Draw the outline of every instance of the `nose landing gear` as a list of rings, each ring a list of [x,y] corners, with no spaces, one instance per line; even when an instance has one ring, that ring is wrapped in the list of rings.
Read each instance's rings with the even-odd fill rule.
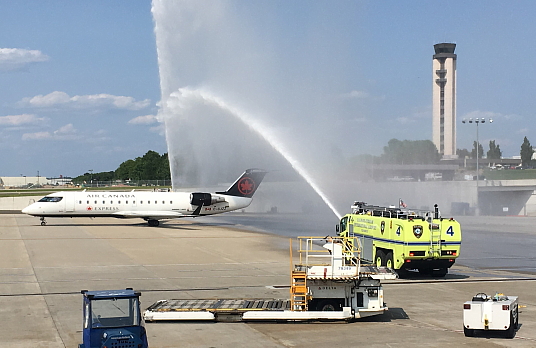
[[[47,223],[45,219],[45,217],[40,217],[41,225],[41,226],[45,226]]]

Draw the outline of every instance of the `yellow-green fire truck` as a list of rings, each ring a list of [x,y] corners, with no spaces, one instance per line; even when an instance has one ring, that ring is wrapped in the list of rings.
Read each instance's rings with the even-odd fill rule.
[[[400,276],[406,275],[408,270],[417,270],[423,274],[431,274],[435,276],[445,276],[459,255],[462,237],[460,224],[452,218],[448,219],[440,217],[437,203],[434,207],[434,212],[415,211],[401,208],[372,206],[362,202],[355,202],[352,206],[352,213],[344,216],[336,227],[339,236],[358,238],[362,248],[362,258],[373,262],[378,266],[385,266],[396,270]]]

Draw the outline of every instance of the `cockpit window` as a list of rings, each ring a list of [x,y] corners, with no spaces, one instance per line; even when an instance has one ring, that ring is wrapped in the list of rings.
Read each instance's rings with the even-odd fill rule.
[[[46,196],[42,198],[37,202],[59,202],[61,201],[63,197],[56,197]]]

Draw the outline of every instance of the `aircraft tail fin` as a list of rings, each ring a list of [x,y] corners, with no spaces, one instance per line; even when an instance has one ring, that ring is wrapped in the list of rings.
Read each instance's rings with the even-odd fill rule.
[[[235,196],[251,198],[260,184],[264,177],[267,173],[267,171],[260,169],[252,168],[254,169],[248,169],[224,192],[216,192],[217,194],[221,194]]]

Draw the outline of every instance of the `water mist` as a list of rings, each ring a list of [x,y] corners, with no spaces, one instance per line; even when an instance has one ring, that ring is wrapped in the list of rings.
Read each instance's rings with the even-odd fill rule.
[[[277,66],[282,62],[275,55],[265,54],[271,50],[271,43],[255,34],[231,2],[179,1],[152,0],[161,87],[159,119],[164,122],[174,188],[221,184],[221,180],[230,180],[237,175],[237,171],[253,167],[277,170],[291,166],[308,184],[329,207],[337,217],[341,216],[326,194],[324,185],[319,185],[322,171],[331,184],[338,184],[331,170],[341,164],[327,154],[332,143],[327,137],[338,133],[329,128],[333,123],[333,106],[322,101],[329,86],[319,81],[312,83],[308,78],[290,77],[286,72],[290,67]],[[286,191],[298,197],[294,189]],[[311,203],[303,196],[303,204]]]
[[[296,171],[313,189],[338,218],[342,216],[337,210],[326,195],[300,162],[296,159],[271,130],[258,119],[234,106],[230,105],[220,98],[208,92],[201,89],[191,89],[187,88],[180,88],[178,92],[172,93],[167,106],[172,110],[185,107],[185,100],[191,100],[201,102],[206,102],[211,103],[220,108],[229,112],[258,134],[275,150],[289,162]]]

